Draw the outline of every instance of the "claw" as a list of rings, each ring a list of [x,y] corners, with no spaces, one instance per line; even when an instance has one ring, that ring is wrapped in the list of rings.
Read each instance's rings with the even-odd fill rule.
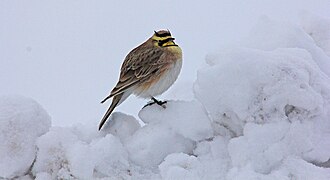
[[[148,103],[144,106],[143,106],[142,110],[143,109],[148,106],[150,106],[156,103],[157,102],[150,102]]]
[[[165,109],[166,108],[165,103],[166,105],[167,101],[162,101],[158,100],[153,97],[152,96],[152,100],[155,101],[153,102],[164,108]]]
[[[152,102],[150,102],[143,107],[142,109],[148,106],[150,106],[154,104],[156,104],[164,108],[165,109],[166,108],[165,103],[166,105],[167,101],[161,101],[156,99],[156,98],[153,97],[150,99],[154,101]]]

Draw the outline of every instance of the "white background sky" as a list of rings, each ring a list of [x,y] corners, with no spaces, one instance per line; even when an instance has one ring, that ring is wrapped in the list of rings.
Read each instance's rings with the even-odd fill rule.
[[[153,30],[163,29],[170,29],[178,44],[182,47],[184,54],[184,63],[182,72],[176,85],[191,82],[196,78],[196,71],[204,61],[204,57],[210,52],[216,51],[233,43],[239,39],[245,37],[260,16],[266,15],[272,19],[284,21],[298,22],[300,10],[305,10],[330,18],[330,0],[296,0],[292,1],[282,0],[238,0],[204,1],[200,3],[193,1],[110,1],[105,0],[91,1],[62,0],[40,1],[14,1],[2,0],[0,6],[0,95],[17,94],[32,98],[39,102],[48,112],[52,118],[53,125],[65,126],[75,123],[93,123],[96,127],[107,108],[109,104],[102,105],[99,103],[110,91],[117,82],[120,66],[125,56],[129,51],[152,35]],[[133,96],[116,109],[125,113],[136,115],[140,108],[145,104],[147,100],[141,100]],[[161,98],[174,97],[164,94]]]

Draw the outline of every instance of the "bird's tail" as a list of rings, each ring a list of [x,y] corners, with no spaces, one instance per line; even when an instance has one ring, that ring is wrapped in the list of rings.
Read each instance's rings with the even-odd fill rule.
[[[99,125],[99,130],[101,129],[105,122],[106,122],[108,118],[115,108],[119,103],[122,98],[123,94],[123,93],[121,94],[117,94],[119,95],[114,96],[111,104],[104,116],[101,121]]]

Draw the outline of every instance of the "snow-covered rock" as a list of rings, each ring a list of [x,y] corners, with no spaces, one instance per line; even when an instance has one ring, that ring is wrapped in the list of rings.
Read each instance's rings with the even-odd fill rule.
[[[0,178],[11,178],[20,176],[26,174],[31,167],[36,155],[36,139],[43,134],[47,132],[51,125],[50,117],[44,109],[35,101],[28,98],[14,96],[8,97],[0,97],[0,140],[1,144],[0,149]]]
[[[35,174],[43,172],[48,173],[53,178],[68,179],[73,177],[70,166],[69,158],[67,154],[71,147],[78,141],[78,137],[72,132],[70,128],[54,127],[49,132],[37,139],[37,145],[38,151],[36,161],[34,165],[32,170]],[[76,153],[84,152],[86,149],[82,149]]]

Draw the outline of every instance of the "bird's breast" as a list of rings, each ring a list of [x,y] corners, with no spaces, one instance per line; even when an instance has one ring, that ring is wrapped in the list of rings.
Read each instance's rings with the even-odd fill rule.
[[[178,77],[181,70],[182,64],[182,59],[176,59],[174,62],[169,64],[161,70],[162,72],[157,76],[159,77],[155,77],[153,81],[146,82],[135,90],[134,94],[140,97],[144,98],[148,98],[159,95],[168,90],[171,85],[175,82]]]
[[[176,56],[177,61],[178,60],[182,60],[182,49],[178,46],[168,46],[170,47],[166,47],[168,52],[169,52],[175,56]]]

